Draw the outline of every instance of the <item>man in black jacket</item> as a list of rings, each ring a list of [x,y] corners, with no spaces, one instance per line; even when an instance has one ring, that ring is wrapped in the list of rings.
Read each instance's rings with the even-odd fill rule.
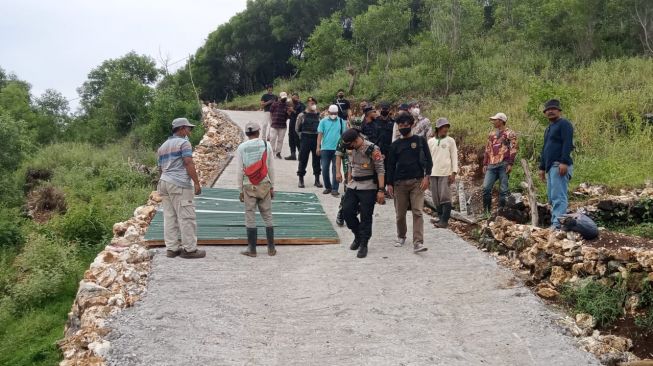
[[[433,165],[428,145],[424,138],[412,134],[412,129],[414,122],[414,117],[405,112],[399,112],[396,121],[401,137],[392,143],[388,156],[388,169],[386,176],[388,193],[394,198],[397,226],[397,238],[395,246],[400,247],[405,244],[407,231],[406,216],[409,206],[412,212],[413,220],[413,238],[414,252],[418,253],[428,250],[424,246],[423,229],[424,225],[423,218],[424,192],[429,186],[429,179]]]
[[[292,106],[292,111],[289,117],[289,122],[288,135],[289,139],[290,155],[284,158],[287,160],[296,160],[296,151],[299,150],[300,146],[299,136],[295,128],[298,115],[302,113],[306,110],[306,105],[300,101],[298,93],[293,93],[291,98],[293,107]]]

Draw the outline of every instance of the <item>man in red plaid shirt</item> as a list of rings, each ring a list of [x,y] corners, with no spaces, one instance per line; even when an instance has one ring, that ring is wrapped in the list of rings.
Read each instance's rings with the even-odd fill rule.
[[[485,174],[483,186],[483,203],[485,212],[490,214],[492,206],[492,189],[497,180],[500,182],[500,193],[499,206],[503,207],[509,194],[509,188],[508,184],[509,176],[512,171],[518,150],[518,146],[517,135],[511,130],[506,127],[507,117],[504,113],[498,113],[489,118],[495,129],[489,135],[485,149],[483,170]]]

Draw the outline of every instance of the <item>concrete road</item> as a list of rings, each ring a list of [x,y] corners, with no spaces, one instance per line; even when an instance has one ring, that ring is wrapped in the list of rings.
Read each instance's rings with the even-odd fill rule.
[[[428,251],[418,255],[412,253],[411,247],[396,248],[392,245],[395,235],[394,211],[391,203],[376,207],[373,236],[368,258],[360,260],[348,248],[352,236],[346,228],[336,228],[343,244],[324,246],[279,246],[277,257],[268,257],[262,249],[258,258],[248,258],[238,254],[242,247],[208,247],[206,260],[167,259],[161,252],[155,257],[147,296],[133,308],[124,311],[112,323],[110,365],[399,365],[598,365],[592,356],[577,349],[572,338],[563,335],[553,321],[558,316],[493,259],[449,231],[436,229],[427,223],[425,233]],[[297,191],[296,162],[276,160],[277,190]],[[339,199],[324,195],[310,184],[304,191],[317,193],[333,221]],[[241,127],[249,120],[261,121],[260,112],[227,112]],[[234,166],[229,166],[217,183],[217,187],[236,187]]]

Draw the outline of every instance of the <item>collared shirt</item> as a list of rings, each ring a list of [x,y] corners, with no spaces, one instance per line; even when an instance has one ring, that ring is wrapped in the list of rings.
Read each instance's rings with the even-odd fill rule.
[[[558,120],[550,123],[545,132],[544,137],[544,145],[542,151],[539,169],[548,172],[555,162],[568,165],[572,165],[573,161],[571,157],[571,153],[574,148],[573,138],[574,128],[570,121],[560,117]]]
[[[500,164],[500,163],[505,162],[509,165],[513,165],[518,151],[518,142],[517,135],[511,130],[507,128],[503,130],[497,130],[490,132],[485,149],[484,158],[484,166]]]
[[[385,174],[384,164],[383,160],[377,160],[373,159],[372,155],[374,151],[380,151],[379,147],[367,140],[363,140],[363,144],[357,149],[347,151],[349,158],[349,167],[348,172],[351,173],[352,181],[347,183],[347,188],[362,190],[374,190],[378,189],[378,185],[373,177],[377,177]],[[362,181],[355,181],[355,177],[371,177],[370,179]]]
[[[430,121],[427,117],[420,116],[415,120],[417,120],[414,124],[412,128],[412,134],[414,135],[423,137],[426,140],[430,138],[433,133],[432,130],[432,126]],[[401,136],[396,123],[393,128],[393,135],[392,142],[398,140]]]
[[[288,107],[287,103],[280,101],[282,100],[278,100],[272,103],[270,108],[271,118],[271,127],[276,128],[287,128],[287,120],[289,115],[288,112]]]
[[[173,135],[165,142],[161,146],[157,151],[157,164],[161,169],[162,173],[160,179],[169,183],[185,188],[192,188],[191,179],[187,172],[182,158],[192,157],[192,147],[190,142],[184,138],[179,136]]]
[[[342,118],[337,118],[334,120],[328,117],[321,119],[318,128],[318,133],[322,134],[321,150],[336,150],[339,139],[340,140],[341,136],[347,129],[346,123]]]
[[[235,164],[240,164],[241,169],[237,169],[237,178],[241,192],[244,185],[251,184],[248,177],[244,174],[244,170],[251,165],[261,160],[264,151],[267,149],[267,160],[268,176],[261,182],[270,182],[273,186],[274,182],[274,171],[273,160],[274,162],[273,151],[271,145],[259,138],[255,138],[244,142],[239,145],[236,151],[236,155],[234,161]]]

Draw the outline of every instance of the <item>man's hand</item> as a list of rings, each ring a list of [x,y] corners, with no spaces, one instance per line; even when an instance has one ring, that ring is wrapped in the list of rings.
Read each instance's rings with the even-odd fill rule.
[[[563,177],[567,175],[568,171],[568,165],[566,164],[562,164],[562,162],[559,166],[559,175]]]
[[[429,177],[427,176],[425,176],[422,180],[420,184],[420,188],[422,191],[426,191],[429,187]]]
[[[511,165],[507,165],[506,168],[506,173],[509,174],[512,172],[513,166]]]
[[[486,174],[487,172],[488,167],[487,166],[483,166],[483,173]]]
[[[390,197],[394,197],[394,190],[392,185],[387,185],[386,188],[387,192]]]
[[[456,175],[457,174],[453,173],[449,176],[448,181],[449,185],[452,185],[455,181]]]
[[[546,182],[546,178],[544,169],[539,171],[539,176],[542,181],[545,182]]]
[[[384,160],[384,157],[380,151],[381,150],[374,150],[372,154],[372,156],[373,160],[377,161],[381,161]]]
[[[321,150],[321,149],[319,146],[316,150],[316,155],[319,156],[320,156]]]
[[[342,183],[343,179],[342,173],[339,170],[336,174],[336,181],[340,183]]]
[[[202,187],[198,184],[199,185],[195,185],[194,189],[195,195],[200,195],[202,191],[201,188]]]
[[[270,188],[270,191],[271,199],[274,199],[275,194],[274,193],[274,189],[272,188]]]
[[[244,202],[244,192],[240,192],[239,197],[240,202]]]
[[[384,205],[385,203],[385,195],[383,191],[378,191],[377,193],[376,202],[381,205]]]

